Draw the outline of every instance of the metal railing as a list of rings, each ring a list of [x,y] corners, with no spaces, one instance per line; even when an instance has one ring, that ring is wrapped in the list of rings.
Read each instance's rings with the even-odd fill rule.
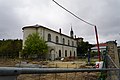
[[[111,58],[109,55],[105,55],[103,56],[103,60],[104,62],[103,67],[102,69],[90,68],[78,68],[80,67],[73,68],[28,68],[12,67],[0,67],[0,80],[30,80],[29,78],[31,78],[31,80],[116,80],[120,80],[120,69]],[[68,67],[68,65],[66,66]]]
[[[9,67],[0,67],[0,80],[4,80],[2,79],[7,80],[17,80],[17,76],[23,74],[39,74],[39,76],[42,74],[53,74],[57,75],[57,73],[67,73],[67,74],[71,73],[75,73],[73,77],[74,77],[74,80],[75,80],[76,74],[79,74],[79,72],[82,74],[86,72],[88,73],[97,72],[103,72],[110,71],[108,72],[115,71],[120,71],[120,69],[114,68],[109,68],[105,69],[107,68],[99,69],[94,69],[96,68],[90,69],[76,69],[68,68],[70,69],[66,68],[23,68]],[[67,78],[65,79],[67,80],[67,79],[69,75],[66,75]],[[54,80],[56,80],[55,76],[56,77],[55,75]],[[80,79],[83,80],[87,80],[85,79]],[[113,80],[117,80],[119,79],[115,79]],[[110,77],[109,80],[111,80]]]

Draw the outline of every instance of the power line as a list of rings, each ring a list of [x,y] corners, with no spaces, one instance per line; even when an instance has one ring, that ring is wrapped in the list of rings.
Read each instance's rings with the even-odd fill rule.
[[[92,24],[85,20],[84,20],[73,13],[64,7],[62,6],[57,2],[53,0],[52,1],[54,2],[63,9],[78,19],[86,23],[87,24],[91,25],[92,26],[97,26],[93,24]]]
[[[87,24],[92,25],[90,26],[94,26],[95,30],[96,38],[98,50],[98,54],[99,58],[98,56],[100,62],[101,59],[100,56],[100,51],[98,38],[97,29],[96,25],[92,24],[87,21],[84,20],[73,13],[65,8],[66,7],[61,6],[60,4],[53,0],[51,1],[53,1],[59,6],[72,15],[78,19],[86,23]]]

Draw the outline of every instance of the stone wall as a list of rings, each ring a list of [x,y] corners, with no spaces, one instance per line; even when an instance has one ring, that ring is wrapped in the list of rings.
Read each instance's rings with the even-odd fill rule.
[[[116,64],[119,68],[119,59],[118,54],[117,45],[116,41],[110,41],[108,42],[107,43],[107,49],[108,53],[112,59]]]

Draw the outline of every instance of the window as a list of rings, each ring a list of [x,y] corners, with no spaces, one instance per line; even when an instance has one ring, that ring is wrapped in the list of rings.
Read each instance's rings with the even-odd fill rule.
[[[59,50],[59,57],[61,57],[61,50]]]
[[[67,50],[65,50],[65,57],[67,57]]]
[[[70,52],[70,58],[72,55],[71,50]]]
[[[65,44],[65,39],[63,37],[63,44]]]
[[[48,34],[48,41],[51,41],[51,34]]]
[[[70,41],[68,39],[68,45],[70,45]]]
[[[59,43],[59,39],[57,35],[56,38],[56,43]]]

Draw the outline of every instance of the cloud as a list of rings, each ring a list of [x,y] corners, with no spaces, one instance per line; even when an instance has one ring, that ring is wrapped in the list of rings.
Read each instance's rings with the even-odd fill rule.
[[[81,37],[82,36],[85,40],[90,42],[91,43],[96,43],[94,27],[86,24],[83,22],[77,19],[67,12],[54,3],[52,0],[9,0],[0,0],[0,39],[6,38],[4,39],[15,38],[22,38],[22,32],[21,28],[24,26],[28,25],[32,25],[39,24],[45,26],[54,30],[58,31],[59,28],[61,28],[63,33],[69,35],[69,33],[71,26],[72,25],[75,35],[78,35],[76,36]],[[117,40],[119,44],[120,42],[120,34],[119,36],[120,30],[120,22],[119,24],[120,18],[120,11],[119,9],[120,5],[120,1],[118,0],[90,0],[55,0],[59,3],[74,13],[81,18],[86,20],[87,21],[96,25],[97,25],[98,32],[99,36],[99,41],[101,42],[105,42],[109,40]]]

